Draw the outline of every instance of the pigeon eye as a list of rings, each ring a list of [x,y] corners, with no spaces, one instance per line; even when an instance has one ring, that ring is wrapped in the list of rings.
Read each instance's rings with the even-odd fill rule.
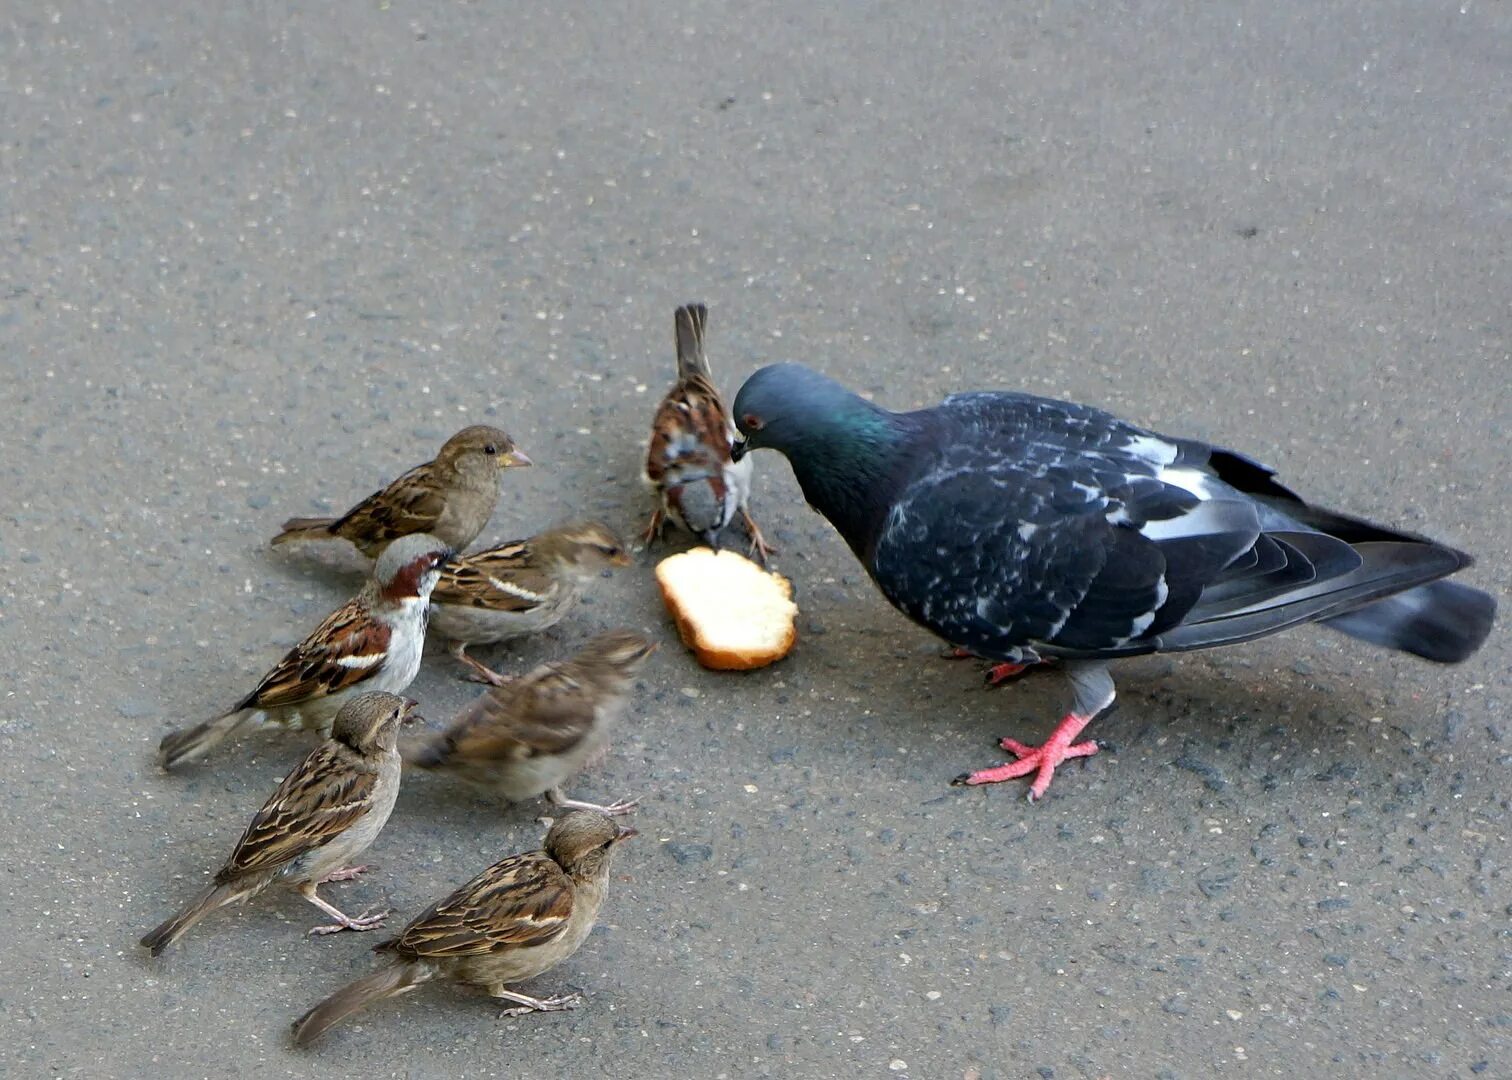
[[[742,417],[741,423],[743,427],[750,431],[757,431],[761,430],[764,424],[761,418],[754,414],[747,414]]]
[[[493,456],[497,455],[498,451],[497,444],[489,443],[484,445],[483,451],[486,455]]]

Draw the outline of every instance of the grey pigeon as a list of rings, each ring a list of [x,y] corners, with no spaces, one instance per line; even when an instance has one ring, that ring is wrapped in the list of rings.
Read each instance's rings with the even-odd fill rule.
[[[736,457],[767,447],[786,455],[808,502],[834,525],[893,606],[958,648],[1001,663],[1001,671],[1055,659],[1072,684],[1075,704],[1042,747],[1001,740],[1017,760],[956,778],[958,784],[986,784],[1035,773],[1028,797],[1041,797],[1061,760],[1095,754],[1096,742],[1073,740],[1115,697],[1108,661],[1130,656],[1206,648],[1246,641],[1315,621],[1359,639],[1445,664],[1464,660],[1484,642],[1493,621],[1496,603],[1487,593],[1443,579],[1471,565],[1470,556],[1428,539],[1310,505],[1276,481],[1273,470],[1231,450],[1151,432],[1090,407],[1013,392],[963,392],[932,408],[894,414],[800,364],[777,364],[755,371],[735,397]]]

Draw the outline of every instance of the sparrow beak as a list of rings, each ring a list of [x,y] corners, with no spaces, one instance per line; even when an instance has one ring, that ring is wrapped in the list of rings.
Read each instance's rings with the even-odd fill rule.
[[[719,530],[715,529],[711,529],[700,534],[701,539],[717,554],[720,550],[719,543]]]
[[[616,844],[632,837],[638,835],[638,830],[631,826],[625,825],[620,825],[614,840]]]
[[[611,565],[617,567],[625,567],[631,565],[633,560],[630,554],[626,551],[622,551],[610,560]]]
[[[515,449],[500,459],[500,468],[528,466],[534,465],[532,459],[523,452],[517,449]]]

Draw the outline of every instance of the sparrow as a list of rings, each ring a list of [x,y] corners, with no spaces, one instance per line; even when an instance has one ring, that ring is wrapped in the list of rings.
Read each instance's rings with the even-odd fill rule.
[[[283,531],[270,542],[274,547],[296,540],[347,539],[369,558],[376,558],[393,539],[416,533],[429,533],[459,552],[475,539],[492,516],[499,494],[497,471],[507,468],[532,465],[532,460],[517,448],[509,435],[494,427],[478,425],[466,427],[447,440],[434,460],[415,467],[337,518],[291,518],[282,525]]]
[[[494,673],[465,653],[468,645],[493,643],[545,630],[562,620],[576,605],[587,581],[608,566],[627,566],[630,560],[622,541],[605,524],[589,521],[555,527],[527,540],[517,540],[455,559],[445,567],[431,597],[430,627],[436,634],[449,639],[451,656],[474,669],[484,681],[493,681]]]
[[[247,724],[267,719],[296,730],[315,730],[328,737],[333,717],[351,697],[371,691],[403,692],[418,673],[423,648],[430,592],[452,551],[441,541],[427,534],[412,534],[388,546],[376,561],[371,578],[354,598],[334,612],[274,667],[249,694],[222,716],[166,735],[159,745],[159,763],[167,770],[201,756]]]
[[[775,550],[768,545],[747,507],[752,477],[751,462],[732,460],[735,431],[712,377],[703,346],[707,309],[702,303],[677,308],[674,323],[679,381],[664,397],[654,417],[644,469],[644,479],[657,491],[658,505],[642,538],[648,547],[662,532],[668,517],[718,551],[720,534],[738,512],[742,515],[752,540],[751,551],[764,563]]]
[[[401,748],[406,764],[429,770],[450,772],[466,781],[515,802],[543,794],[553,806],[619,815],[633,811],[634,801],[601,806],[566,798],[561,786],[606,746],[610,728],[623,711],[635,675],[658,645],[640,634],[624,629],[606,632],[590,640],[580,652],[568,660],[547,663],[522,676],[490,688],[457,715],[446,729]]]
[[[363,693],[347,702],[336,716],[330,738],[293,768],[248,826],[213,882],[184,910],[143,937],[140,943],[156,956],[214,910],[252,898],[277,881],[291,887],[337,922],[313,928],[310,934],[369,930],[381,926],[385,912],[351,918],[318,895],[317,888],[322,882],[348,880],[369,868],[347,865],[371,845],[388,820],[400,787],[401,763],[396,747],[398,727],[410,714],[415,703],[386,692]]]
[[[1001,739],[1016,760],[956,778],[972,786],[1035,774],[1028,795],[1042,797],[1061,761],[1096,753],[1096,742],[1073,740],[1115,697],[1108,663],[1121,657],[1224,646],[1316,621],[1352,637],[1445,664],[1465,660],[1485,641],[1496,606],[1490,595],[1445,578],[1472,565],[1470,556],[1435,541],[1308,504],[1276,480],[1274,470],[1231,450],[1143,429],[1095,408],[1013,392],[955,394],[936,407],[895,414],[799,364],[777,364],[755,372],[736,395],[737,457],[761,447],[785,454],[808,502],[835,526],[886,598],[904,614],[954,645],[998,663],[997,677],[1052,658],[1071,684],[1075,703],[1042,747]]]
[[[399,935],[374,947],[386,965],[338,990],[293,1023],[293,1043],[306,1047],[334,1024],[373,1002],[402,994],[438,977],[483,991],[513,1005],[500,1014],[505,1017],[575,1008],[582,998],[578,993],[539,999],[508,989],[508,985],[536,977],[574,954],[593,928],[605,897],[613,848],[637,832],[595,812],[574,811],[557,820],[548,831],[543,848],[503,859],[410,922]]]

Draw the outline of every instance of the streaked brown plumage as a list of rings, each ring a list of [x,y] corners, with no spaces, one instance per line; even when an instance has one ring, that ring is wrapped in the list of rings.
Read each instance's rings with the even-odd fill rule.
[[[399,537],[422,532],[434,535],[459,552],[466,548],[489,522],[499,497],[497,471],[510,467],[530,465],[532,460],[516,448],[511,436],[497,428],[477,424],[463,429],[447,440],[433,460],[409,470],[386,487],[361,501],[339,518],[290,518],[271,542],[275,547],[296,540],[347,539],[369,558],[376,558],[388,544]]]
[[[569,660],[546,663],[524,675],[487,690],[458,714],[446,729],[401,749],[406,763],[429,770],[448,772],[513,802],[543,794],[556,806],[622,814],[634,809],[634,802],[620,802],[605,806],[568,799],[561,786],[606,746],[611,725],[622,711],[637,672],[657,645],[644,636],[626,629],[600,634]]]
[[[196,900],[140,940],[156,956],[212,911],[253,897],[275,882],[284,882],[337,921],[338,925],[317,927],[312,933],[372,929],[382,924],[382,914],[350,918],[316,894],[321,881],[349,879],[364,868],[347,868],[347,864],[370,846],[389,818],[399,789],[401,766],[396,747],[398,729],[414,704],[393,694],[378,692],[359,695],[344,706],[334,721],[332,737],[293,768],[247,827],[221,870]]]
[[[554,527],[527,540],[518,540],[454,559],[445,568],[431,596],[430,630],[450,640],[451,655],[474,669],[483,681],[496,682],[495,673],[466,654],[468,645],[493,643],[546,630],[563,619],[575,606],[587,581],[605,568],[627,565],[630,561],[621,538],[601,522],[583,521]]]
[[[308,1045],[334,1024],[375,1001],[401,994],[438,977],[483,990],[491,996],[514,1003],[503,1015],[574,1008],[580,999],[578,994],[539,999],[510,990],[509,985],[540,975],[573,954],[587,937],[597,919],[606,893],[612,848],[637,832],[595,812],[573,811],[553,824],[542,849],[511,856],[497,863],[409,923],[399,935],[375,948],[387,965],[335,992],[293,1024],[295,1045]]]
[[[751,551],[764,562],[773,553],[747,508],[752,476],[749,458],[736,462],[731,458],[735,429],[712,377],[703,346],[707,309],[702,303],[677,308],[674,321],[679,381],[664,397],[653,420],[644,469],[645,480],[657,490],[658,505],[642,538],[648,545],[659,536],[668,517],[718,551],[720,533],[740,512],[752,539]]]
[[[254,720],[265,719],[296,730],[314,729],[327,736],[333,718],[350,697],[370,691],[402,692],[418,673],[423,647],[430,592],[451,549],[428,534],[414,534],[391,545],[376,561],[372,576],[357,596],[333,613],[265,675],[254,690],[223,715],[164,736],[159,746],[159,762],[166,770],[198,758]]]

